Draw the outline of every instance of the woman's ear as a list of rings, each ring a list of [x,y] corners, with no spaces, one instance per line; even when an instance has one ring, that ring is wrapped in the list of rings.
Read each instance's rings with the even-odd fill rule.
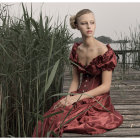
[[[78,31],[79,29],[78,24],[76,24],[76,27]]]
[[[96,21],[95,23],[95,30],[96,28]]]

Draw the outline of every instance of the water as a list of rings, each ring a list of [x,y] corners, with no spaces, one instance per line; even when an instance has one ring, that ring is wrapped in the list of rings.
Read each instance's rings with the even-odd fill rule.
[[[111,48],[114,50],[121,50],[121,48],[120,43],[110,43]],[[129,50],[134,49],[135,46],[133,46],[133,49],[130,43],[125,43],[123,47],[122,45],[122,50]]]

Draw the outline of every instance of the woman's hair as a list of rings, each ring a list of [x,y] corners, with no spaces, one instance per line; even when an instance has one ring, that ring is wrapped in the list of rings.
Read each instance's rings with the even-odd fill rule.
[[[76,15],[72,15],[70,18],[70,25],[72,29],[76,29],[77,19],[79,17],[82,15],[90,13],[93,13],[94,14],[91,10],[87,9],[82,9],[84,10],[80,10],[79,13],[78,11]]]

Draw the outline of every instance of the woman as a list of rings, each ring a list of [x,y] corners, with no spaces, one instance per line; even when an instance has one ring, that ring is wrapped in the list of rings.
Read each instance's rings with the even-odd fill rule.
[[[122,124],[123,118],[121,114],[115,110],[111,102],[110,93],[110,89],[112,77],[112,72],[117,64],[116,56],[113,50],[109,44],[104,44],[93,37],[95,31],[96,25],[94,14],[90,9],[84,9],[80,11],[74,16],[70,17],[70,24],[73,29],[78,29],[81,33],[83,42],[78,43],[74,43],[69,58],[72,65],[72,74],[73,72],[72,81],[69,90],[70,95],[63,96],[60,100],[53,104],[53,105],[48,112],[44,114],[44,117],[57,112],[62,112],[51,117],[43,119],[42,126],[40,120],[38,124],[38,129],[34,129],[33,137],[39,136],[37,137],[45,136],[52,131],[57,134],[61,137],[63,132],[69,132],[85,134],[90,134],[92,135],[104,133],[109,130],[116,128]],[[80,73],[82,73],[82,81],[80,84]],[[50,136],[54,137],[53,133],[50,133]]]

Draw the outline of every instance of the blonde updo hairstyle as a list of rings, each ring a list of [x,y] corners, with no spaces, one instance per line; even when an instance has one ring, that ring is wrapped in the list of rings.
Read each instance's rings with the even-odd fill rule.
[[[78,19],[77,21],[78,17],[80,17],[82,15],[90,13],[93,13],[94,14],[91,10],[87,9],[82,9],[84,10],[80,10],[79,13],[78,11],[76,15],[72,15],[70,18],[70,25],[72,29],[76,29],[78,27],[76,26],[78,22],[77,23]]]

